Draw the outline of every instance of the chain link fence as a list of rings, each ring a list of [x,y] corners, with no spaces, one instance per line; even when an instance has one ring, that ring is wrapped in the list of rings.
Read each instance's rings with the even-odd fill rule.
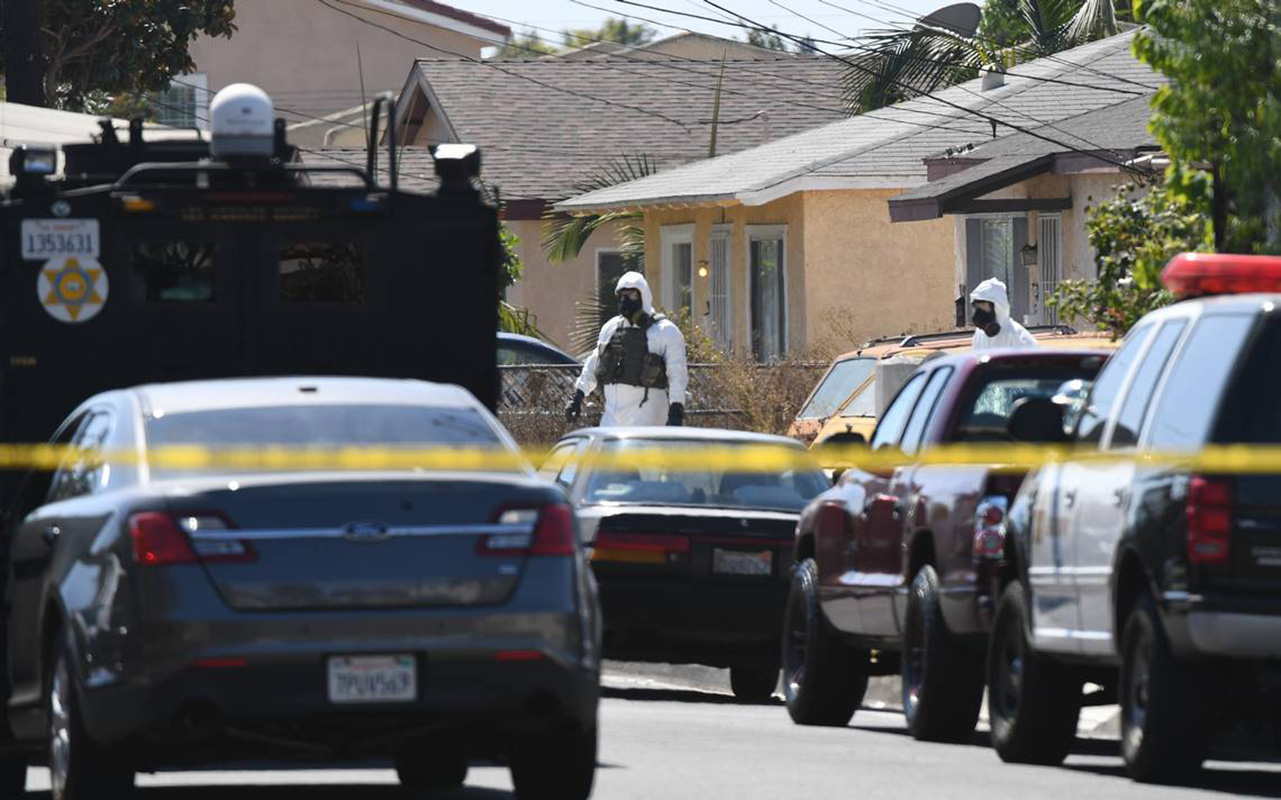
[[[689,426],[750,430],[768,433],[784,433],[810,391],[828,365],[815,362],[786,362],[778,364],[761,365],[739,363],[690,365],[685,420]],[[564,410],[574,395],[574,384],[581,370],[579,365],[500,366],[501,387],[498,416],[521,445],[549,444],[571,429],[599,424],[604,398],[597,392],[587,398],[581,419],[572,426],[565,421]]]

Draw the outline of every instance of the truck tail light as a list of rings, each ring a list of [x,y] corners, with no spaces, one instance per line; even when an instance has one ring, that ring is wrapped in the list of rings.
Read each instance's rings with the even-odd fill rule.
[[[843,503],[836,501],[826,501],[819,508],[815,522],[818,533],[824,537],[837,537],[831,541],[844,541],[848,538],[849,518],[848,510]]]
[[[691,543],[687,536],[653,533],[632,533],[602,531],[597,534],[592,553],[592,562],[613,562],[655,564],[665,564],[674,555],[690,553]]]
[[[572,556],[575,551],[575,535],[573,510],[566,504],[551,504],[540,508],[510,508],[502,510],[497,517],[497,524],[517,527],[526,526],[524,530],[487,534],[478,541],[476,551],[479,556],[506,557],[531,555],[538,556]]]
[[[1222,478],[1208,478],[1194,475],[1189,482],[1186,511],[1188,557],[1191,564],[1213,565],[1227,563],[1230,553],[1230,538],[1232,527],[1232,504],[1233,494],[1231,482]]]
[[[1006,520],[1008,508],[1008,499],[1003,496],[989,496],[982,499],[976,506],[973,541],[973,555],[976,559],[995,560],[1003,558],[1006,533]]]

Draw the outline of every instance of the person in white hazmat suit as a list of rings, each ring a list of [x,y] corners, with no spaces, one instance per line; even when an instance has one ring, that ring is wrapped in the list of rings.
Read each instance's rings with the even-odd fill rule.
[[[576,421],[581,414],[583,398],[601,385],[605,399],[601,426],[682,426],[688,376],[685,341],[678,327],[653,309],[651,290],[642,274],[630,270],[619,279],[615,289],[620,311],[602,327],[595,350],[587,359],[576,383],[575,395],[566,410],[567,421]]]
[[[970,295],[972,310],[972,319],[976,327],[972,345],[973,349],[1020,348],[1038,348],[1040,343],[1021,325],[1012,319],[1006,284],[995,278],[990,278],[981,282]]]

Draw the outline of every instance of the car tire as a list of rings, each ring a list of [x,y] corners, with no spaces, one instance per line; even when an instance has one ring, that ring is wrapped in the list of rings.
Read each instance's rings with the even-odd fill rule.
[[[1153,599],[1145,594],[1137,600],[1129,613],[1123,630],[1119,687],[1121,710],[1121,751],[1130,776],[1139,782],[1164,783],[1180,781],[1195,775],[1207,756],[1210,716],[1200,666],[1175,659],[1164,636]]]
[[[841,641],[823,616],[819,602],[817,565],[813,559],[805,559],[795,569],[786,607],[782,647],[785,698],[789,714],[795,723],[805,725],[843,727],[847,725],[862,701],[867,689],[868,673],[866,655]]]
[[[730,667],[730,683],[734,696],[741,701],[749,703],[764,703],[772,698],[779,681],[779,668],[776,664],[768,666],[757,664],[741,664]]]
[[[424,791],[445,790],[462,786],[465,782],[469,767],[466,755],[443,753],[419,753],[417,754],[402,754],[395,759],[395,766],[400,783],[407,788]]]
[[[948,631],[941,612],[939,580],[935,568],[926,564],[916,574],[908,594],[902,649],[902,698],[909,732],[918,740],[945,742],[961,742],[970,738],[978,721],[985,682],[982,651],[959,640]]]
[[[594,727],[588,730],[569,730],[524,737],[517,741],[510,756],[510,769],[517,797],[523,800],[586,800],[591,795],[597,763],[597,731]]]
[[[1030,615],[1026,591],[1021,583],[1014,582],[1004,591],[995,616],[987,658],[988,702],[992,744],[1005,762],[1056,765],[1065,759],[1075,739],[1084,680],[1071,669],[1036,654],[1029,645]]]
[[[76,684],[69,645],[61,637],[50,658],[46,682],[46,697],[49,725],[49,762],[52,800],[99,800],[106,797],[119,798],[131,796],[134,786],[134,769],[123,753],[100,744],[89,735],[82,718],[79,688]]]

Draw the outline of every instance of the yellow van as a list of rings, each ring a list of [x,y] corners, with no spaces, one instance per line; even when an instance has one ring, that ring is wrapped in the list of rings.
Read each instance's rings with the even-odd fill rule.
[[[815,445],[838,433],[850,433],[870,438],[880,411],[916,367],[931,357],[966,351],[972,346],[973,329],[959,329],[931,334],[884,337],[872,340],[859,349],[839,356],[820,380],[798,413],[789,430],[789,435]],[[1066,325],[1030,327],[1030,331],[1044,348],[1094,348],[1113,351],[1119,343],[1105,333],[1081,333]]]

